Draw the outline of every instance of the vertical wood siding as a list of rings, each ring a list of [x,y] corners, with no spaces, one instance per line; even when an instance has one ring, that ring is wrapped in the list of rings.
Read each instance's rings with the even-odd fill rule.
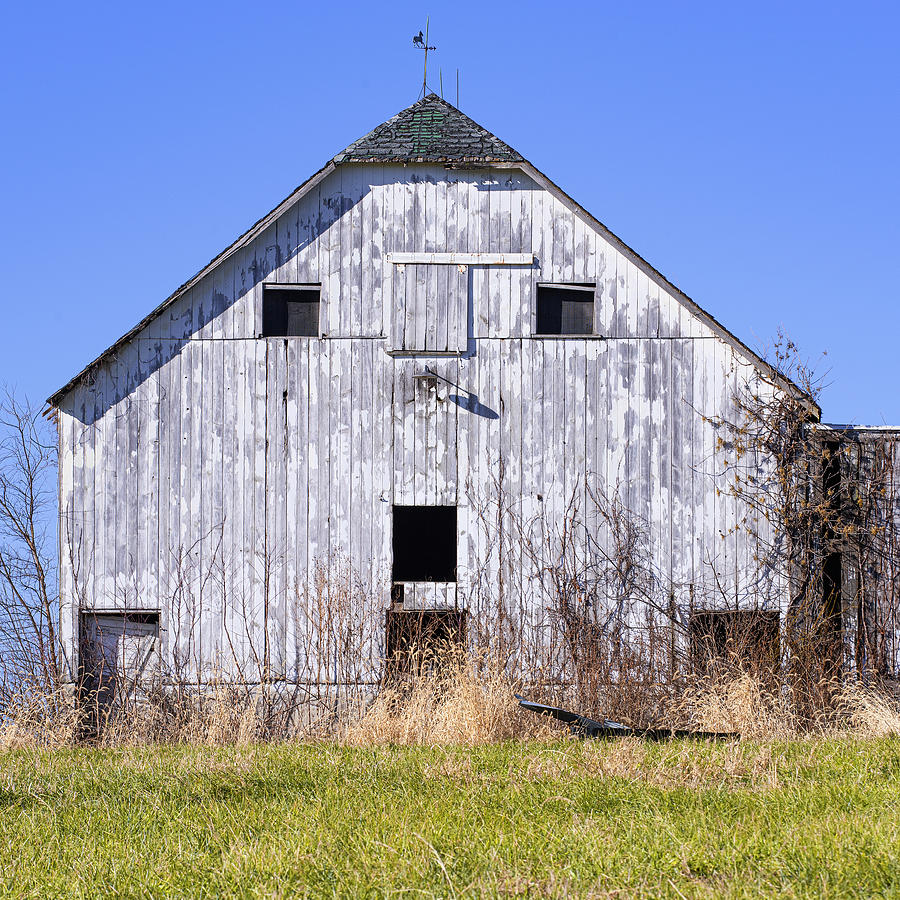
[[[515,528],[518,521],[560,521],[573,495],[585,510],[589,489],[618,495],[646,523],[654,560],[676,602],[686,606],[693,586],[738,602],[754,565],[755,544],[738,525],[745,514],[726,490],[711,417],[730,415],[734,390],[754,369],[658,283],[558,199],[517,171],[458,171],[429,166],[343,166],[181,298],[64,400],[60,412],[62,631],[71,658],[75,651],[77,609],[160,609],[162,658],[204,678],[242,666],[294,678],[324,665],[309,659],[308,609],[313,597],[349,573],[363,585],[373,610],[386,608],[390,588],[392,504],[458,504],[458,603],[475,607],[475,581],[492,585],[499,604],[524,623],[540,618],[534,571]],[[596,282],[595,338],[535,339],[534,294],[536,282]],[[260,338],[261,284],[268,282],[322,283],[323,338]],[[394,266],[386,258],[391,251],[530,252],[535,266]],[[437,381],[419,378],[426,364],[440,376]]]

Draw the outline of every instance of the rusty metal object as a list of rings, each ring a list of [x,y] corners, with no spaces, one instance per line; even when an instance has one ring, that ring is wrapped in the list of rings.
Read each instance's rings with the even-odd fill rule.
[[[595,720],[564,709],[534,702],[515,694],[520,706],[537,714],[549,716],[568,725],[571,733],[579,737],[601,738],[633,736],[653,741],[661,741],[676,738],[706,739],[715,740],[740,739],[741,734],[733,732],[727,733],[683,730],[679,729],[636,729],[608,719]]]

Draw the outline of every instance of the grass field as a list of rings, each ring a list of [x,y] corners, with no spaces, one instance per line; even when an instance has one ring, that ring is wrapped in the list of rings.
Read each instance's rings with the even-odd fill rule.
[[[170,747],[90,750],[10,751],[0,754],[0,889],[13,896],[426,896],[687,896],[900,896],[900,743],[895,739],[859,740],[834,738],[781,743],[728,744],[607,742],[509,743],[478,748],[344,748],[323,744],[237,747]]]

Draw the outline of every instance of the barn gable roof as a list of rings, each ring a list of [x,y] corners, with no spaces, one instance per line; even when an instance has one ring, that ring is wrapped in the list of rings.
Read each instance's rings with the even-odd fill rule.
[[[523,157],[507,144],[480,126],[462,112],[434,94],[429,94],[353,143],[334,158],[334,163],[357,162],[374,162],[469,163],[523,162]]]
[[[56,408],[75,386],[220,264],[259,235],[281,215],[342,164],[430,163],[519,169],[602,233],[607,240],[648,274],[723,340],[732,346],[766,376],[792,395],[802,398],[811,414],[818,420],[820,411],[816,402],[790,380],[775,369],[673,284],[546,176],[512,148],[437,95],[429,94],[350,145],[338,154],[191,278],[49,398],[46,403]]]

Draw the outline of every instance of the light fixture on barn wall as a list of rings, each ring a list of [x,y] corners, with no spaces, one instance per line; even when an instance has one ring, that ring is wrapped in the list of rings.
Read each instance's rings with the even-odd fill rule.
[[[415,373],[413,379],[427,388],[436,390],[438,379],[438,374],[426,366],[423,371]]]

